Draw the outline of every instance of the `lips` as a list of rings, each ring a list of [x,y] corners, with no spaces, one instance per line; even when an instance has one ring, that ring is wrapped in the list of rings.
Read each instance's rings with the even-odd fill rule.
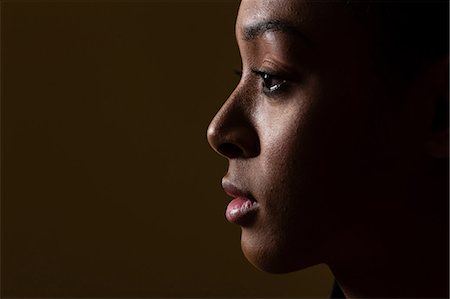
[[[228,204],[225,214],[226,217],[229,222],[243,226],[247,225],[255,218],[257,210],[259,206],[258,202],[255,200],[251,194],[240,189],[231,183],[223,180],[222,184],[224,191],[234,199]]]

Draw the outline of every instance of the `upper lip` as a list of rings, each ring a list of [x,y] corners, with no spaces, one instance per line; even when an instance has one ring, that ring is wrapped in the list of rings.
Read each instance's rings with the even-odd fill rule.
[[[253,201],[257,201],[255,199],[250,192],[246,191],[243,190],[232,183],[228,181],[224,180],[222,180],[222,186],[226,194],[227,194],[232,197],[236,198],[239,197],[243,197],[249,199]]]

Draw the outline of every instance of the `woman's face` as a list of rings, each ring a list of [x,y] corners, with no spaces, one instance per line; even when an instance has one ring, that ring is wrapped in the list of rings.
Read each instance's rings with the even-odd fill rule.
[[[241,244],[244,254],[256,267],[269,272],[288,272],[338,258],[338,249],[332,257],[327,249],[338,246],[336,240],[352,241],[352,237],[365,230],[364,223],[376,214],[370,201],[371,195],[377,193],[371,183],[382,175],[377,166],[382,158],[381,142],[376,137],[384,132],[376,123],[377,107],[384,107],[387,98],[379,80],[374,76],[369,51],[370,45],[365,33],[342,4],[313,3],[297,0],[242,0],[236,23],[236,36],[242,60],[242,77],[236,88],[212,121],[208,129],[208,140],[214,149],[229,160],[229,169],[222,181],[225,191],[234,198],[227,210],[227,219],[242,226]],[[357,220],[360,226],[352,225]]]

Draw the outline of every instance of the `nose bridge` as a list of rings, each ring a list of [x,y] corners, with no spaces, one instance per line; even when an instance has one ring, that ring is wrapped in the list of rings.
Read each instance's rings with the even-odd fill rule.
[[[208,128],[207,133],[208,142],[215,151],[224,156],[230,159],[235,158],[247,158],[259,155],[259,141],[258,134],[252,120],[252,105],[250,99],[245,97],[239,89],[236,89],[230,96],[217,113],[211,122]]]

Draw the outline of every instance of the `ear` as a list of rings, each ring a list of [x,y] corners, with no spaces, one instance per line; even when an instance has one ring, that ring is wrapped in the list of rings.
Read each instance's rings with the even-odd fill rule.
[[[430,86],[432,89],[429,94],[431,96],[433,112],[431,126],[429,130],[427,146],[427,150],[431,157],[436,158],[449,158],[449,58],[446,57],[431,68],[429,75],[432,83]]]

